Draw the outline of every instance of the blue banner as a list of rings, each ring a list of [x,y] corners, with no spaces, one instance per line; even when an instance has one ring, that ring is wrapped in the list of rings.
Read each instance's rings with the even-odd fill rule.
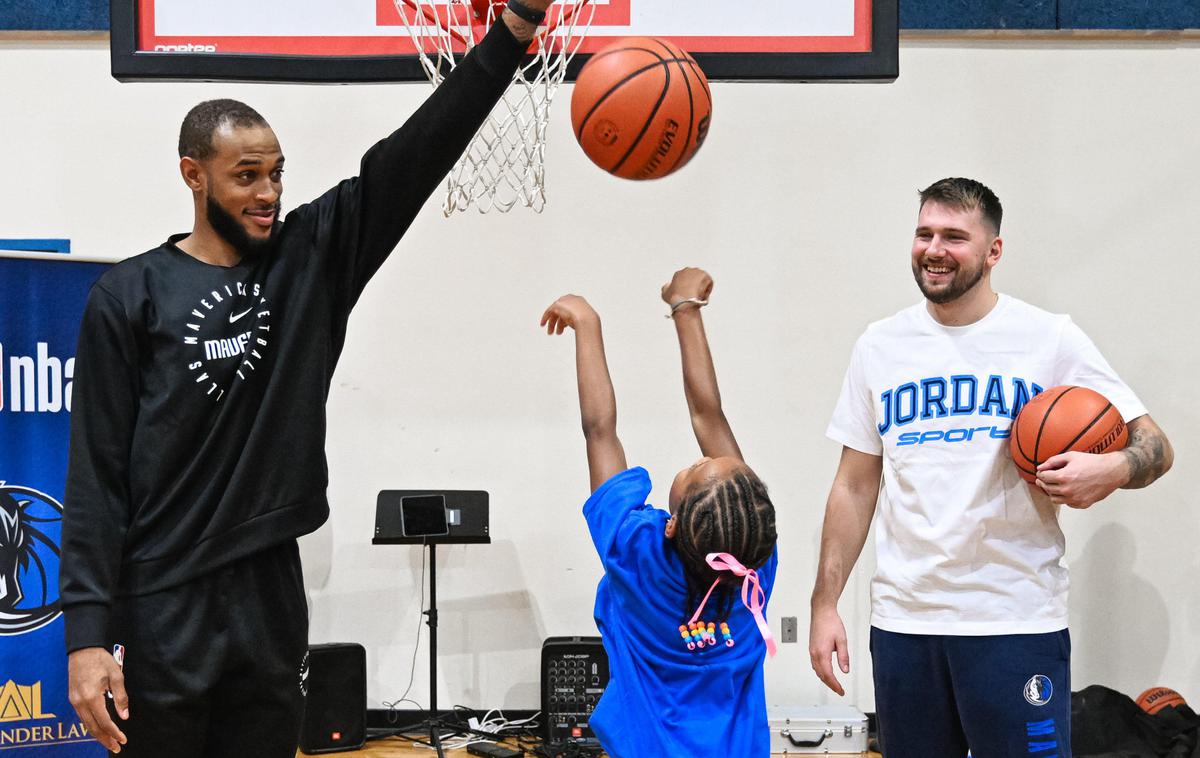
[[[90,286],[110,265],[59,260],[0,258],[0,688],[0,756],[90,758],[107,755],[87,734],[68,700],[64,631],[58,592],[59,557],[75,352],[79,325]]]

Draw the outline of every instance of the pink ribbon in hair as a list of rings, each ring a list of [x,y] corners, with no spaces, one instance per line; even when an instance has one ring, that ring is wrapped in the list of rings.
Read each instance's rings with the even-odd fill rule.
[[[757,572],[744,566],[733,556],[727,553],[714,553],[707,554],[706,560],[710,567],[717,571],[729,571],[738,576],[744,576],[742,586],[742,602],[751,613],[765,642],[769,656],[776,655],[776,644],[771,631],[764,617],[762,609],[766,601],[765,593],[761,588]],[[694,623],[700,616],[709,598],[720,582],[719,577],[709,589],[689,623]]]

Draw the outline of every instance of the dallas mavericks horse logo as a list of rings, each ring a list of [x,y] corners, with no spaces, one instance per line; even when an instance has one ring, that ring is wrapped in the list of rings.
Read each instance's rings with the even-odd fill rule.
[[[1048,703],[1052,697],[1053,691],[1052,682],[1048,677],[1039,674],[1032,677],[1026,684],[1024,688],[1024,695],[1026,700],[1031,704],[1037,706],[1042,706]]]
[[[62,505],[47,495],[29,488],[7,485],[0,480],[0,636],[13,636],[36,630],[56,619],[62,613],[57,588],[57,580],[60,550],[58,544],[61,535]]]

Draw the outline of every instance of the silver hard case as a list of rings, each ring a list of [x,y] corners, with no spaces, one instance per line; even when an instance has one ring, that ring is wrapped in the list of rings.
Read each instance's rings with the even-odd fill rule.
[[[856,708],[838,705],[822,706],[800,707],[781,706],[768,708],[768,719],[771,732],[771,754],[786,755],[861,754],[868,752],[868,730],[867,717]]]

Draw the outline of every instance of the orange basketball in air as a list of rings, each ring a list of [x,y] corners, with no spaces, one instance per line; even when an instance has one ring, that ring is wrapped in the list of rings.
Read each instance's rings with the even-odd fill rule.
[[[1030,483],[1036,479],[1036,467],[1053,456],[1070,451],[1093,453],[1113,452],[1124,447],[1128,437],[1127,426],[1117,409],[1100,393],[1079,386],[1062,386],[1049,389],[1031,399],[1022,409],[1011,427],[1010,452],[1021,476]]]
[[[1141,693],[1136,700],[1137,705],[1149,714],[1154,714],[1168,706],[1181,706],[1186,704],[1184,698],[1177,692],[1169,688],[1160,686],[1148,689]]]
[[[695,60],[672,42],[658,38],[634,37],[620,40],[595,53],[579,73],[572,97],[571,109],[574,134],[588,157],[601,168],[619,177],[638,180],[661,178],[679,169],[691,159],[707,137],[712,108],[708,80]]]

